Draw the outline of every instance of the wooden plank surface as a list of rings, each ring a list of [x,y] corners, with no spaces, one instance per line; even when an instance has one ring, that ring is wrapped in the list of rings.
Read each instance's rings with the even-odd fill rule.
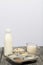
[[[37,62],[33,63],[23,64],[19,64],[22,65],[43,65],[43,47],[40,47],[40,54],[38,59]],[[0,65],[19,65],[17,64],[11,63],[7,61],[4,57],[3,55],[1,62],[0,61]],[[0,58],[1,56],[1,47],[0,49]]]
[[[43,65],[43,62],[40,57],[39,57],[38,61],[32,65]]]

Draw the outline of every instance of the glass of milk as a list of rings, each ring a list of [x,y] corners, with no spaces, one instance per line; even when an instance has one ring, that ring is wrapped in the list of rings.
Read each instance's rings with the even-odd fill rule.
[[[35,44],[31,43],[33,44],[29,43],[31,44],[27,44],[27,51],[29,54],[36,55],[38,53],[38,49],[39,47]]]

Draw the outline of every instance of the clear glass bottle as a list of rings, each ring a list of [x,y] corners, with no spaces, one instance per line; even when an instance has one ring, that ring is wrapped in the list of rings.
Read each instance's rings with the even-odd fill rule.
[[[4,42],[4,54],[5,56],[11,54],[12,54],[12,34],[10,29],[6,29]]]

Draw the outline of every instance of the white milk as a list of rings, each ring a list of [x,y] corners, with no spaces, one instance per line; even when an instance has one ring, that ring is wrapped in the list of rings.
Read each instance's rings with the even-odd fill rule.
[[[27,51],[31,54],[36,54],[37,48],[37,46],[33,45],[28,45],[27,47]]]
[[[5,35],[4,46],[4,54],[5,56],[9,54],[12,54],[12,35],[10,29],[7,29]]]

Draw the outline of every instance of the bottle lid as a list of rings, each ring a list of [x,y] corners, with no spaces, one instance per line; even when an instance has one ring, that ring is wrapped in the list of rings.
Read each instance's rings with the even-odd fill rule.
[[[11,33],[11,31],[8,27],[5,31],[9,33],[10,31]]]

